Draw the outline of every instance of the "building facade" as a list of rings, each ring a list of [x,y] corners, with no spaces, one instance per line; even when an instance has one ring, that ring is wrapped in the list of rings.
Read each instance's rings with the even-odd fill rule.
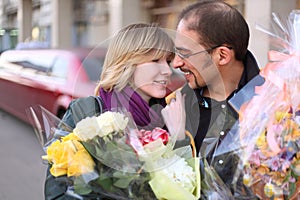
[[[197,1],[195,0],[0,0],[0,50],[26,47],[26,45],[39,46],[53,48],[65,48],[83,46],[95,46],[104,41],[115,33],[124,26],[136,22],[155,22],[163,27],[174,30],[176,26],[178,13],[186,6]],[[260,22],[269,22],[272,12],[276,12],[283,16],[287,15],[291,10],[300,8],[300,0],[224,0],[238,9],[245,17],[249,25],[251,33],[250,44],[249,49],[254,52],[261,66],[264,66],[267,62],[267,53],[269,46],[267,36],[255,29],[256,24]]]

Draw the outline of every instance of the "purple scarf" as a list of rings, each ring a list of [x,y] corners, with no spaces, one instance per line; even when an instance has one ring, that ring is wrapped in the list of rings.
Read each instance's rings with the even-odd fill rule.
[[[126,86],[123,90],[119,92],[115,91],[107,92],[101,88],[100,95],[104,103],[107,110],[111,110],[113,108],[124,108],[131,113],[132,116],[139,129],[151,130],[157,127],[163,127],[164,125],[163,119],[161,115],[161,110],[166,104],[165,99],[150,99],[150,105],[153,104],[151,108],[147,102],[142,99],[140,95],[131,88],[132,87]]]

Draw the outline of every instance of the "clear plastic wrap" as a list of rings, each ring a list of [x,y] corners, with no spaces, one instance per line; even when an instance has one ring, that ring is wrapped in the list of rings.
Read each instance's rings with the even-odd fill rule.
[[[46,153],[43,159],[49,164],[50,172],[54,177],[65,177],[70,183],[67,188],[66,194],[70,194],[79,199],[91,198],[94,199],[98,198],[115,199],[180,199],[184,198],[196,200],[200,198],[200,183],[199,162],[198,158],[193,156],[190,146],[182,147],[178,149],[173,149],[176,141],[174,136],[169,135],[168,132],[160,128],[156,128],[153,130],[138,130],[130,114],[126,111],[122,109],[118,109],[111,111],[107,111],[95,116],[85,118],[77,123],[73,130],[42,107],[38,106],[30,109],[29,115],[37,135]]]
[[[221,155],[225,150],[226,143],[236,152],[240,155],[240,164],[236,174],[236,178],[242,176],[244,185],[245,183],[258,198],[265,199],[281,198],[282,199],[297,199],[300,195],[300,178],[300,112],[300,10],[293,10],[286,21],[282,21],[279,16],[273,13],[273,19],[269,30],[261,26],[257,26],[258,29],[268,34],[273,48],[269,53],[269,63],[262,69],[260,74],[265,80],[263,84],[255,87],[255,95],[248,102],[241,105],[243,93],[247,93],[246,89],[241,92],[241,96],[237,94],[231,104],[239,110],[239,123],[238,127],[239,137],[231,138],[224,138],[228,141],[223,144],[223,148],[220,147],[217,152]]]

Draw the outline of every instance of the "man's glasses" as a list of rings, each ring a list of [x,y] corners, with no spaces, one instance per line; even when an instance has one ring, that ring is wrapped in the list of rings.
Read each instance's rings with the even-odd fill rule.
[[[203,53],[204,52],[208,52],[219,47],[223,46],[229,49],[232,49],[232,47],[222,45],[219,45],[215,46],[211,48],[203,50],[198,52],[185,54],[181,52],[180,51],[180,50],[175,47],[174,46],[174,51],[176,55],[177,55],[182,59],[186,59],[192,56]]]

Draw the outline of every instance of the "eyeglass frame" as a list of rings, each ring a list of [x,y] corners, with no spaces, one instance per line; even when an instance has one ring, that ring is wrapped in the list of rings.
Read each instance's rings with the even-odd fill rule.
[[[229,49],[233,49],[233,47],[222,45],[217,45],[211,48],[207,49],[197,52],[193,53],[185,54],[180,53],[176,47],[174,45],[174,53],[180,57],[182,59],[187,59],[192,56],[205,52],[208,52],[219,47],[223,46]]]

